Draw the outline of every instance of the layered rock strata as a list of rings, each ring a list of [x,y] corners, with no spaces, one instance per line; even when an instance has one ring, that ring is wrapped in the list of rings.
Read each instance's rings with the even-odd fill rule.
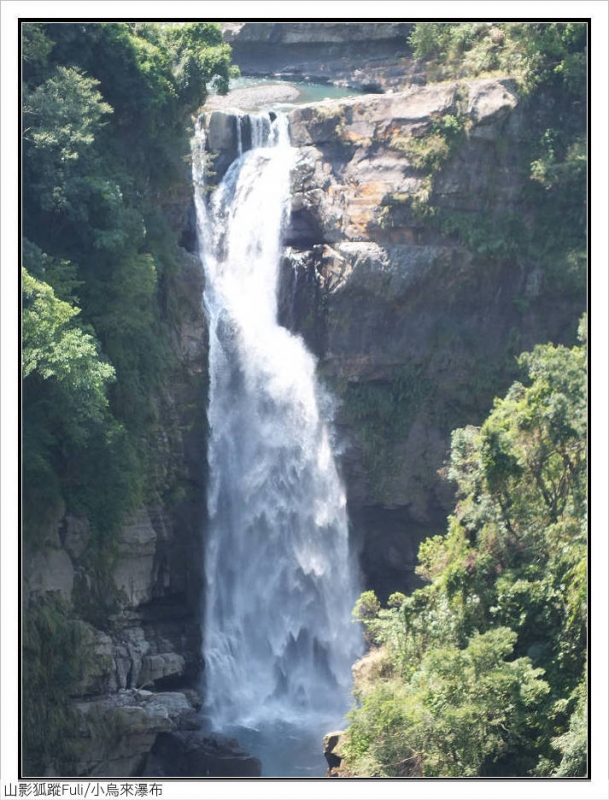
[[[282,23],[234,22],[222,24],[225,39],[231,46],[234,61],[245,75],[271,76],[352,87],[367,92],[382,92],[393,89],[400,90],[411,80],[424,80],[417,65],[411,60],[408,39],[413,24],[403,22],[303,23]]]
[[[453,488],[439,476],[448,456],[451,429],[483,420],[495,396],[504,392],[515,377],[515,355],[543,341],[567,342],[586,299],[555,286],[535,258],[510,259],[501,251],[502,221],[509,218],[525,226],[530,213],[524,189],[529,179],[529,166],[522,158],[524,140],[530,135],[530,124],[513,79],[488,79],[418,86],[392,95],[360,97],[301,106],[290,112],[291,141],[298,151],[293,178],[291,224],[287,236],[282,293],[283,322],[304,336],[319,358],[319,368],[337,398],[337,421],[350,514],[361,551],[365,584],[385,597],[394,590],[408,591],[418,584],[414,572],[419,542],[430,535],[444,532],[446,516],[454,506]],[[465,245],[457,229],[467,231],[478,246]],[[454,224],[453,230],[440,224],[442,218]]]
[[[155,457],[151,469],[156,487],[168,487],[167,496],[128,515],[101,563],[89,519],[58,510],[57,518],[41,531],[35,549],[23,546],[23,606],[35,608],[39,601],[50,603],[76,634],[80,653],[58,655],[79,657],[85,665],[81,685],[73,687],[71,709],[76,719],[71,761],[48,765],[51,774],[131,776],[139,774],[158,733],[180,731],[187,720],[191,728],[194,713],[201,703],[196,691],[202,666],[201,641],[202,539],[205,511],[205,470],[206,326],[201,302],[203,279],[199,259],[182,249],[174,293],[181,304],[180,325],[172,332],[176,366],[171,384],[164,385],[153,399],[160,422],[155,439],[148,444]],[[182,201],[181,225],[187,210]]]

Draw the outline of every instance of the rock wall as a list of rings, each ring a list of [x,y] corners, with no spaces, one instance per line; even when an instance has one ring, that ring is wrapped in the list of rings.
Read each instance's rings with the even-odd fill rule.
[[[205,516],[206,388],[207,358],[206,327],[202,307],[203,274],[199,260],[183,249],[173,291],[181,310],[179,324],[173,332],[175,366],[168,380],[154,398],[159,423],[148,446],[154,455],[150,481],[157,487],[155,501],[132,512],[124,521],[111,550],[99,555],[88,519],[60,511],[33,550],[24,549],[23,598],[25,609],[39,600],[60,604],[61,613],[80,635],[87,665],[81,685],[74,687],[72,709],[79,720],[72,744],[76,760],[48,766],[59,774],[124,776],[140,774],[158,734],[177,731],[202,703],[196,692],[202,667],[201,618],[203,555],[202,536]]]
[[[497,395],[505,391],[516,375],[515,355],[541,341],[569,341],[586,299],[555,287],[534,258],[516,262],[502,255],[501,246],[486,256],[484,236],[478,248],[467,247],[457,235],[444,233],[424,209],[458,215],[462,224],[479,225],[490,219],[489,238],[496,221],[511,212],[525,224],[529,214],[524,189],[530,175],[521,155],[528,130],[527,115],[512,79],[488,79],[411,88],[401,93],[345,99],[298,107],[290,115],[292,143],[298,148],[282,290],[283,323],[302,333],[318,357],[320,372],[338,398],[337,425],[344,452],[342,461],[354,534],[360,546],[365,582],[383,597],[395,590],[411,590],[417,583],[414,570],[419,542],[428,535],[445,532],[445,518],[454,505],[453,488],[438,475],[448,456],[451,429],[483,420]],[[448,153],[437,133],[442,122],[460,127]]]
[[[273,76],[353,87],[368,92],[380,92],[390,89],[402,89],[418,72],[418,67],[411,62],[408,38],[413,24],[401,22],[311,22],[285,23],[275,22],[221,23],[225,40],[231,45],[233,60],[245,75]]]

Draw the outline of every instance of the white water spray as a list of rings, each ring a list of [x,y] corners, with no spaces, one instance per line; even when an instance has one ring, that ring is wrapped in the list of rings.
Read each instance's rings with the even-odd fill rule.
[[[358,593],[349,546],[345,494],[333,460],[331,436],[315,374],[315,361],[302,341],[277,323],[277,290],[282,228],[285,221],[293,153],[289,144],[286,118],[260,115],[249,118],[253,148],[239,155],[206,205],[203,182],[204,131],[199,129],[194,148],[194,173],[201,253],[206,275],[205,304],[210,330],[209,472],[204,641],[206,703],[215,730],[227,730],[239,726],[258,730],[278,722],[313,728],[320,735],[340,723],[349,703],[352,664],[361,651],[360,634],[350,615]]]

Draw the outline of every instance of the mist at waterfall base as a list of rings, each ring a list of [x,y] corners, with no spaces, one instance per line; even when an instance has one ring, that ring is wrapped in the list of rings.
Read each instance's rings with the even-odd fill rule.
[[[206,536],[204,626],[203,634],[205,713],[213,730],[236,737],[246,750],[262,760],[263,777],[322,776],[325,770],[321,739],[326,732],[341,727],[350,704],[351,666],[361,652],[361,633],[350,617],[358,593],[355,566],[349,547],[345,494],[333,459],[331,426],[332,402],[316,383],[315,362],[302,340],[277,323],[277,294],[282,232],[286,217],[293,155],[285,116],[264,114],[243,116],[235,115],[239,144],[246,126],[253,147],[237,157],[210,198],[205,201],[205,133],[200,125],[194,145],[194,176],[201,254],[206,276],[204,303],[209,325],[209,359],[208,528]]]

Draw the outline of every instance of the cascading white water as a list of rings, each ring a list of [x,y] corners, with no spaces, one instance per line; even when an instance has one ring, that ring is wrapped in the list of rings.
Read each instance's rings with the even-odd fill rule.
[[[349,704],[352,664],[361,651],[359,630],[351,621],[351,610],[358,594],[352,557],[349,551],[345,494],[334,463],[328,416],[329,403],[316,384],[315,361],[301,340],[277,323],[277,291],[282,229],[286,216],[293,151],[290,145],[285,117],[249,116],[253,148],[238,156],[207,204],[204,189],[204,130],[199,129],[194,145],[194,173],[201,253],[206,275],[205,305],[210,331],[209,464],[208,517],[204,637],[206,708],[216,730],[264,731],[277,724],[315,732],[314,746],[319,753],[321,734],[340,724]]]

